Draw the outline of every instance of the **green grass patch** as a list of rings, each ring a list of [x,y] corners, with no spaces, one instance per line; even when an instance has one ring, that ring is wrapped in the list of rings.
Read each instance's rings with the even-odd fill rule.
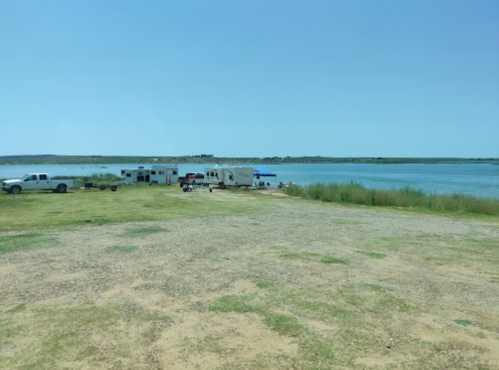
[[[0,236],[0,255],[20,251],[43,249],[56,247],[60,247],[62,245],[56,238],[52,237],[39,233],[31,233],[27,234],[9,235]]]
[[[297,318],[291,316],[280,314],[273,313],[269,312],[265,312],[265,323],[273,330],[277,332],[282,335],[293,336],[298,336],[303,333],[308,332],[306,326],[300,323]]]
[[[476,330],[472,330],[466,329],[465,332],[466,334],[476,338],[482,339],[486,339],[487,337],[487,336],[484,332]]]
[[[467,326],[472,324],[472,322],[468,320],[464,320],[458,319],[456,320],[454,320],[454,322],[460,325]]]
[[[23,311],[25,311],[27,307],[27,303],[22,303],[13,308],[6,311],[6,313],[15,313]]]
[[[312,261],[319,262],[327,264],[348,264],[348,260],[335,257],[331,256],[325,256],[318,253],[306,252],[300,252],[296,253],[284,253],[279,255],[280,258],[286,259],[297,260]]]
[[[229,312],[237,312],[241,313],[250,312],[257,312],[257,307],[247,304],[254,298],[251,296],[242,296],[230,295],[222,297],[216,301],[213,305],[209,306],[208,311]]]
[[[369,251],[357,250],[355,252],[366,256],[370,258],[377,259],[382,259],[386,257],[388,255],[381,253],[373,252]]]
[[[120,252],[127,253],[132,252],[138,250],[138,247],[136,246],[112,246],[105,249],[105,250],[109,252]]]
[[[168,230],[162,228],[156,227],[148,227],[144,228],[140,228],[128,230],[125,234],[121,235],[124,237],[141,237],[154,234],[168,232]]]
[[[320,254],[316,253],[304,252],[300,252],[298,253],[285,253],[280,255],[279,257],[285,259],[292,259],[311,260],[316,260],[319,256],[320,258]]]
[[[334,257],[330,256],[322,256],[319,261],[323,263],[330,264],[348,264],[348,261],[344,259]]]

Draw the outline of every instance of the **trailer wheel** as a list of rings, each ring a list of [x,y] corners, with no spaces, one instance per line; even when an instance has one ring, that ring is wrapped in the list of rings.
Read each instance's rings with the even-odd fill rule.
[[[111,188],[111,192],[112,190],[113,192],[117,190],[117,186],[115,185],[114,184]]]
[[[56,192],[59,193],[66,193],[66,186],[63,184],[59,184],[56,189]]]
[[[102,185],[98,188],[102,191],[103,189],[104,191],[106,187],[103,185]]]
[[[10,194],[20,194],[21,192],[21,188],[18,186],[14,186],[7,192]]]

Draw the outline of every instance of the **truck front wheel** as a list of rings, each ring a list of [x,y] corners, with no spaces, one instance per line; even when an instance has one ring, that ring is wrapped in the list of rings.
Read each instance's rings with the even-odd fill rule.
[[[62,184],[59,184],[56,189],[56,192],[59,193],[66,193],[66,186]]]
[[[14,186],[7,192],[10,194],[20,194],[21,192],[21,188],[18,186]]]

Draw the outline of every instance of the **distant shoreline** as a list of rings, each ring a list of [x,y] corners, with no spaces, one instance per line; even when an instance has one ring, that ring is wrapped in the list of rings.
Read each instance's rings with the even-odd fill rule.
[[[280,164],[299,163],[309,164],[316,163],[362,163],[385,164],[419,164],[456,163],[470,163],[499,162],[499,158],[432,158],[376,157],[327,157],[315,156],[289,157],[216,157],[212,155],[170,156],[74,156],[52,155],[14,155],[12,156],[0,156],[0,165],[50,164],[105,164],[138,163],[148,164],[153,163],[174,163],[178,164],[207,163],[221,163],[219,164],[244,163]]]

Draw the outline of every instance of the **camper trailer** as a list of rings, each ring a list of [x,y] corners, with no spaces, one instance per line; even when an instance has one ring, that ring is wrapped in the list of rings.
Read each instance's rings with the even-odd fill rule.
[[[249,167],[237,166],[224,166],[220,167],[217,166],[213,167],[205,167],[205,182],[214,186],[218,186],[221,189],[234,186],[236,187],[245,186],[251,186],[253,179],[253,168]]]
[[[173,164],[169,165],[154,165],[150,168],[139,167],[138,169],[125,169],[121,170],[121,174],[125,179],[126,182],[130,183],[134,183],[143,182],[151,184],[178,184],[178,170],[177,165]]]

